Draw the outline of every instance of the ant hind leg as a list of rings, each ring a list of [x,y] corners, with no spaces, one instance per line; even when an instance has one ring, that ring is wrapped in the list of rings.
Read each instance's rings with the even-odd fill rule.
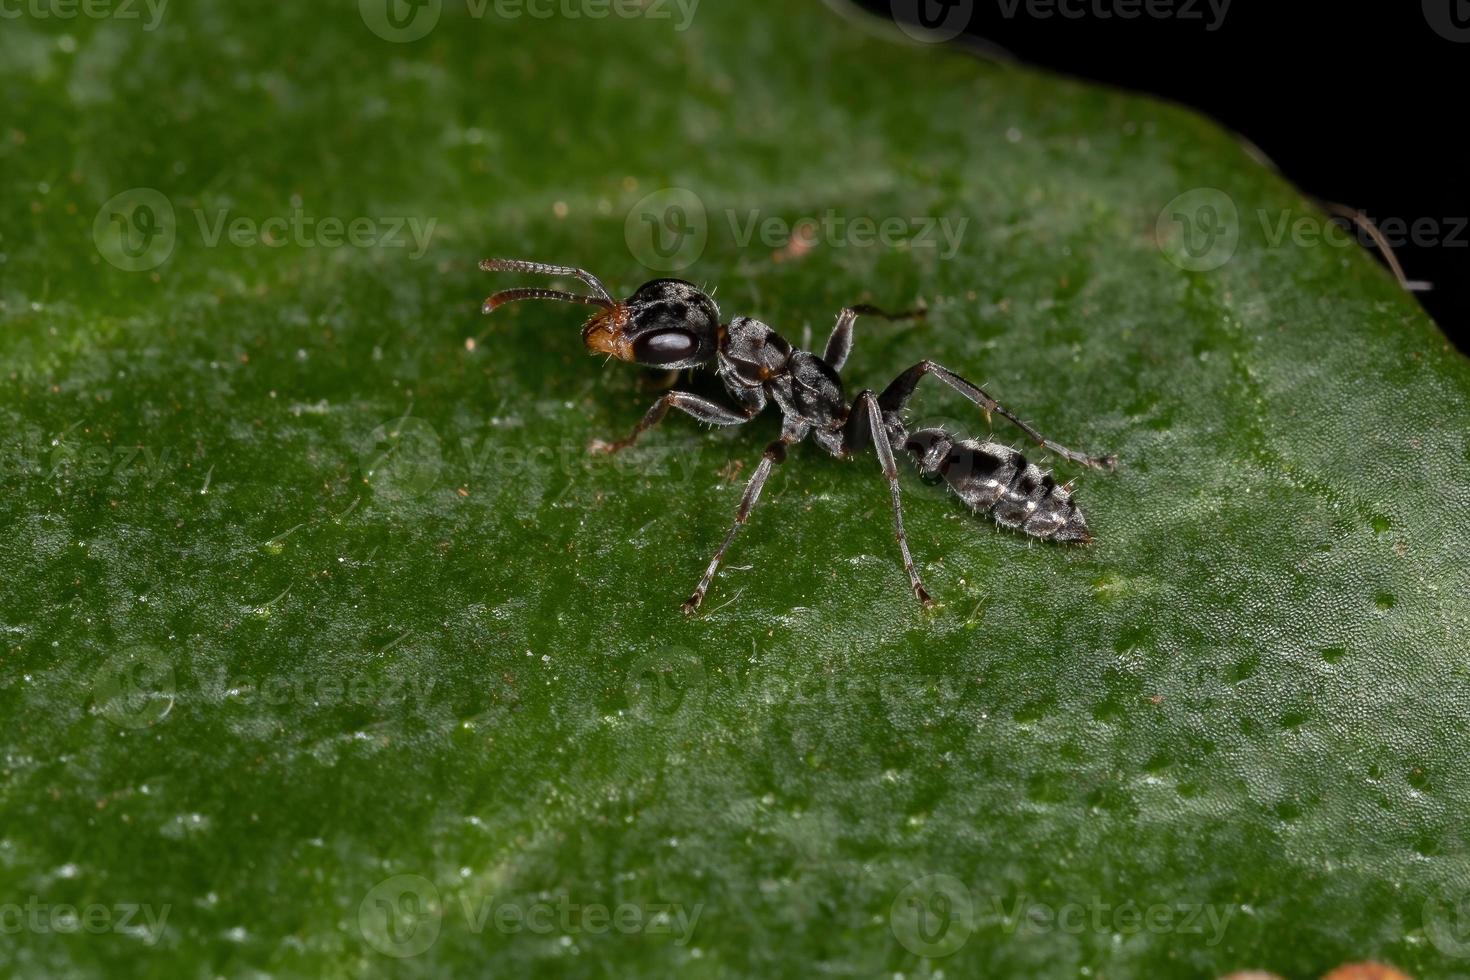
[[[976,405],[989,417],[992,412],[1000,415],[1015,425],[1037,444],[1077,464],[1100,469],[1116,469],[1117,457],[1111,455],[1094,457],[1054,442],[1000,404],[980,387],[933,361],[926,359],[910,368],[893,381],[877,399],[882,410],[889,412],[901,411],[923,377],[930,373]]]
[[[879,401],[870,390],[864,390],[855,399],[845,435],[848,445],[860,447],[870,438],[889,486],[895,522],[895,533],[905,570],[915,597],[926,609],[934,604],[923,585],[911,555],[903,523],[901,493],[897,467],[888,433],[884,425]]]

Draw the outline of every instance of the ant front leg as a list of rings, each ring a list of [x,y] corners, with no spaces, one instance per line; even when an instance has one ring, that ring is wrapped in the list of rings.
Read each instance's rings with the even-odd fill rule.
[[[632,445],[644,431],[659,423],[666,415],[670,407],[677,408],[696,419],[713,425],[728,426],[743,424],[749,421],[751,416],[731,410],[710,400],[687,392],[671,391],[659,398],[626,438],[610,442],[595,438],[588,447],[590,452],[610,454]]]
[[[893,381],[877,400],[884,412],[900,412],[914,392],[920,379],[928,373],[933,375],[976,405],[989,417],[991,412],[1001,415],[1019,428],[1037,444],[1075,463],[1099,469],[1116,469],[1117,457],[1112,455],[1096,457],[1070,449],[1049,439],[1001,405],[978,386],[931,360],[924,360],[910,368]]]
[[[933,601],[922,584],[910,552],[903,523],[900,483],[892,445],[884,423],[878,400],[870,390],[864,390],[855,398],[844,436],[848,450],[860,447],[870,438],[889,486],[895,522],[895,533],[905,570],[916,598],[926,609],[933,605]]]
[[[843,309],[839,314],[835,325],[826,346],[823,360],[836,371],[841,371],[853,346],[853,328],[858,315],[868,315],[881,317],[891,321],[923,318],[927,313],[927,309],[915,309],[894,313],[890,313],[873,306],[865,304],[859,304]]]

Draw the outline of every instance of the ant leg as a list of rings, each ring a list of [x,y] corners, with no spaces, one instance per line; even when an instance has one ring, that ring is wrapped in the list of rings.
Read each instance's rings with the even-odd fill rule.
[[[836,324],[828,340],[823,359],[834,371],[842,371],[853,344],[853,325],[858,316],[863,315],[879,316],[889,320],[916,319],[924,317],[927,313],[927,309],[915,309],[894,313],[889,313],[868,304],[858,304],[844,309],[839,313]]]
[[[595,438],[589,445],[589,451],[596,453],[613,453],[632,445],[644,431],[659,423],[665,416],[670,407],[677,408],[698,420],[714,425],[727,426],[742,424],[748,421],[751,416],[731,410],[717,403],[693,394],[672,390],[657,400],[626,438],[610,442]]]
[[[900,412],[914,392],[920,379],[930,373],[979,407],[989,420],[991,411],[999,414],[1018,427],[1037,444],[1075,463],[1096,468],[1116,469],[1117,456],[1094,457],[1068,448],[1050,440],[997,402],[981,388],[933,361],[926,359],[913,366],[893,381],[878,399],[881,410],[889,412]]]
[[[865,389],[855,398],[853,412],[849,419],[846,440],[849,445],[861,445],[865,436],[870,436],[890,490],[895,522],[895,532],[905,570],[916,598],[926,608],[933,606],[933,601],[925,589],[915,567],[906,538],[903,522],[900,485],[893,449],[884,424],[878,400],[871,391]],[[868,433],[861,432],[866,425]]]
[[[775,466],[785,461],[787,447],[805,437],[810,427],[804,424],[786,426],[779,439],[769,444],[744,490],[734,523],[713,557],[690,598],[683,604],[682,609],[686,615],[692,615],[700,606],[708,589],[714,578],[726,552],[738,531],[746,522],[751,511],[757,502],[766,481]]]

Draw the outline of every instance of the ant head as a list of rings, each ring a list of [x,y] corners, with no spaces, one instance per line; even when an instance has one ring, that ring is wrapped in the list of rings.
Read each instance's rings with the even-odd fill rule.
[[[627,300],[619,304],[596,277],[581,269],[518,260],[488,259],[479,264],[484,271],[515,271],[574,276],[590,286],[593,296],[540,288],[517,288],[496,293],[485,301],[483,311],[488,314],[508,302],[530,299],[548,299],[600,307],[583,328],[583,341],[589,350],[650,367],[681,369],[701,365],[715,358],[720,339],[719,311],[712,299],[692,284],[678,279],[659,279],[644,284]]]
[[[583,340],[589,350],[646,366],[668,369],[681,369],[701,365],[714,359],[718,347],[719,311],[712,299],[689,282],[675,279],[662,279],[647,282],[627,300],[593,316],[584,327]]]

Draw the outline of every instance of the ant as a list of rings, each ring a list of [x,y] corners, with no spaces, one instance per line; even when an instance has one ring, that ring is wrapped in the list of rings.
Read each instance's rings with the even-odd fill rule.
[[[592,295],[532,287],[505,290],[488,297],[482,309],[487,314],[508,303],[534,298],[600,307],[583,326],[582,339],[589,351],[669,372],[713,364],[735,407],[673,389],[658,399],[625,439],[591,442],[589,451],[612,454],[629,446],[674,408],[710,425],[730,426],[748,423],[772,401],[782,416],[781,435],[767,446],[744,491],[733,523],[682,611],[691,615],[698,609],[737,531],[745,524],[773,468],[785,461],[788,447],[810,436],[822,449],[839,458],[850,458],[872,444],[890,491],[899,550],[914,595],[925,608],[934,605],[914,565],[904,531],[896,451],[906,451],[926,481],[944,481],[973,510],[986,513],[999,524],[1045,540],[1086,543],[1092,540],[1086,521],[1071,498],[1071,485],[1061,485],[1014,449],[994,442],[954,439],[937,427],[907,432],[901,414],[921,379],[930,374],[975,404],[989,418],[993,411],[1011,422],[1036,443],[1074,463],[1095,468],[1116,468],[1116,456],[1092,457],[1053,442],[998,403],[982,389],[932,360],[924,359],[900,374],[880,395],[866,388],[848,402],[839,375],[852,349],[854,322],[863,314],[897,320],[924,317],[925,309],[888,313],[867,304],[842,309],[822,356],[796,348],[763,322],[739,315],[724,325],[714,299],[688,281],[666,278],[647,282],[626,300],[618,303],[596,277],[581,269],[520,260],[486,259],[480,269],[575,277],[591,289]]]

